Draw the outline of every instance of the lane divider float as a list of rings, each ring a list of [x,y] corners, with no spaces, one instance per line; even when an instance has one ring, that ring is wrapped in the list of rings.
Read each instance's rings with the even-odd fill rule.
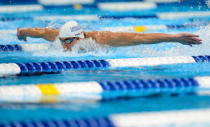
[[[139,15],[121,15],[123,16],[118,15],[114,16],[115,15],[103,15],[99,16],[95,15],[81,15],[63,16],[47,16],[29,17],[10,17],[6,16],[2,17],[1,15],[0,20],[1,21],[7,21],[24,20],[42,20],[46,21],[51,20],[68,20],[72,19],[79,20],[92,20],[109,19],[117,19],[130,18],[145,19],[150,18],[167,19],[176,19],[185,18],[185,19],[197,17],[202,17],[207,18],[205,17],[210,17],[210,11],[194,11],[192,12],[173,12],[159,13],[155,14]]]
[[[44,1],[46,0],[38,0],[39,4],[44,5],[55,5],[59,6],[70,5],[74,4],[72,5],[77,4],[94,4],[95,1],[93,0],[85,0],[71,1],[66,1],[52,0]]]
[[[48,20],[46,21],[51,20],[69,20],[73,19],[80,20],[99,20],[99,16],[95,15],[74,15],[68,16],[56,15],[58,16],[55,15],[53,16],[42,16],[34,17],[34,20],[43,20],[45,21]]]
[[[135,18],[139,19],[140,17],[140,19],[145,18],[143,19],[150,18],[166,19],[170,19],[170,20],[174,19],[178,19],[183,18],[183,19],[190,18],[199,17],[203,17],[205,18],[210,16],[210,11],[195,11],[191,12],[171,12],[159,13],[155,14],[143,15],[135,15],[127,16],[129,15],[125,16],[126,15],[122,16],[118,16],[120,15],[116,16],[118,15],[114,16],[108,15],[100,16],[100,18],[111,19],[109,18],[113,19],[117,19],[130,18]]]
[[[210,95],[210,76],[205,77],[179,78],[171,78],[149,79],[129,79],[121,80],[99,81],[77,82],[64,83],[46,84],[32,84],[10,85],[0,85],[0,103],[11,102],[23,102],[38,103],[42,102],[44,103],[55,102],[63,102],[70,101],[74,99],[83,99],[99,101],[103,100],[112,99],[116,99],[120,97],[128,97],[147,96],[161,94],[179,94],[179,93],[183,94],[190,93],[194,92],[203,95]]]
[[[128,26],[122,27],[124,26],[120,27],[102,27],[101,30],[114,31],[122,31],[137,32],[144,32],[152,30],[161,30],[176,29],[180,29],[195,28],[200,28],[202,24],[203,25],[207,25],[207,23],[200,23],[198,24],[194,24],[178,25],[155,25],[139,26]]]
[[[0,48],[0,52],[6,52],[21,51],[32,51],[45,50],[49,49],[49,45],[46,43],[39,43],[37,44],[12,44],[2,45],[1,43]]]
[[[11,5],[13,6],[9,5],[0,6],[0,13],[5,13],[20,12],[35,11],[42,11],[43,10],[43,6],[36,4],[32,4],[28,5],[27,6],[25,5]]]
[[[181,126],[188,126],[193,124],[197,126],[206,126],[210,125],[210,110],[208,109],[197,109],[191,110],[193,109],[189,110],[184,110],[162,111],[157,111],[147,112],[139,113],[141,112],[133,113],[120,113],[122,114],[113,113],[109,115],[96,117],[90,117],[69,119],[68,118],[60,119],[35,120],[31,120],[26,122],[24,121],[17,121],[4,123],[0,124],[0,126],[4,127],[8,126],[29,127],[35,127],[39,126],[46,127],[50,126],[63,127],[68,127],[72,126],[77,127],[126,127],[139,127],[164,126],[168,126],[172,125]]]
[[[157,7],[157,4],[153,2],[139,2],[135,1],[137,2],[102,2],[97,4],[98,8],[101,10],[117,11],[122,11],[137,10],[144,10],[153,9]]]
[[[38,62],[18,63],[1,63],[0,66],[0,77],[4,77],[12,75],[29,75],[43,73],[56,73],[64,71],[72,70],[89,69],[111,68],[122,67],[127,67],[148,66],[155,66],[169,64],[178,64],[195,63],[199,62],[200,63],[206,62],[210,62],[210,57],[209,55],[205,55],[203,56],[187,56],[167,57],[161,57],[141,58],[135,58],[117,59],[87,60],[64,61],[46,62]]]
[[[198,126],[202,126],[209,125],[210,123],[210,110],[208,109],[199,109],[195,110],[184,110],[162,111],[150,112],[138,113],[140,112],[134,113],[113,114],[107,115],[109,116],[97,117],[90,117],[78,119],[67,119],[67,118],[59,120],[54,119],[52,120],[33,120],[25,122],[23,121],[19,121],[4,123],[0,124],[0,126],[5,127],[5,126],[32,127],[41,126],[45,127],[49,126],[64,127],[74,126],[75,127],[94,127],[92,126],[99,127],[135,127],[139,126],[144,127],[159,126],[167,126],[171,125],[182,126],[186,126],[194,124]],[[197,117],[192,117],[195,116]]]
[[[143,1],[150,2],[163,3],[180,3],[180,0],[145,0]]]

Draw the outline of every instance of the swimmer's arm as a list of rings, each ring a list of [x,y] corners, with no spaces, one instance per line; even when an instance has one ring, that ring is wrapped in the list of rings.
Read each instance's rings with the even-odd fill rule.
[[[164,42],[177,42],[188,45],[195,44],[199,44],[201,43],[201,39],[199,39],[197,35],[190,34],[186,33],[176,34],[172,34],[154,33],[135,33],[117,32],[98,31],[95,31],[95,37],[97,42],[100,43],[109,45],[114,46],[126,46],[130,45],[147,44],[152,44]]]
[[[42,38],[49,41],[54,41],[58,35],[59,33],[59,31],[55,29],[43,28],[21,28],[17,29],[17,36],[19,40],[22,40],[27,41],[27,39],[25,38],[29,37],[38,38]]]

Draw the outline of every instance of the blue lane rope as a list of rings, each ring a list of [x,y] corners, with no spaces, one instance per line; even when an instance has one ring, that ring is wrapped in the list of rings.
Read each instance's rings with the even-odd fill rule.
[[[118,16],[114,16],[113,14],[111,17],[110,15],[102,15],[102,16],[92,15],[92,16],[95,16],[94,20],[98,19],[99,21],[100,19],[123,19],[123,18],[137,18],[137,19],[148,19],[148,18],[156,18],[156,19],[179,19],[179,18],[187,18],[188,19],[188,18],[193,18],[193,17],[205,17],[206,18],[206,17],[210,17],[210,14],[209,14],[210,12],[208,11],[199,12],[198,10],[197,12],[187,12],[186,14],[183,14],[182,12],[177,12],[177,13],[157,13],[157,14],[147,14],[147,15],[123,15],[123,16],[120,16],[118,15]],[[2,16],[0,17],[0,21],[3,21],[3,22],[8,22],[8,21],[15,21],[15,20],[37,20],[37,19],[39,20],[39,19],[42,19],[42,18],[45,19],[46,18],[46,16],[45,17],[39,17],[37,18],[37,17],[30,17],[29,15],[28,17],[15,17],[14,16],[12,17],[12,16],[5,16],[5,17],[3,17]],[[69,16],[69,19],[72,19],[72,16],[74,16],[74,15]],[[75,15],[75,19],[77,19],[77,17],[78,15]],[[68,16],[65,17],[65,19],[68,19]],[[80,17],[83,17],[80,15]],[[190,14],[188,15],[188,13]],[[194,15],[192,15],[194,13]],[[80,19],[79,17],[78,19]],[[51,18],[52,19],[52,17]],[[187,16],[186,16],[187,15]],[[62,18],[62,17],[61,17]],[[84,19],[85,19],[85,18]]]
[[[103,117],[101,118],[91,118],[75,120],[67,120],[69,119],[61,120],[44,120],[40,121],[24,122],[13,122],[6,124],[0,124],[0,127],[12,126],[16,127],[18,125],[21,127],[47,127],[51,126],[62,127],[60,126],[65,127],[115,127],[111,120],[107,117]]]
[[[192,78],[173,78],[171,79],[165,79],[149,80],[151,79],[146,80],[142,79],[136,80],[129,80],[119,81],[115,81],[99,82],[99,83],[102,87],[104,91],[118,91],[129,90],[138,90],[145,89],[143,90],[153,89],[151,90],[168,88],[170,89],[175,88],[180,89],[192,87],[196,87],[199,86],[196,80]]]
[[[10,44],[4,45],[0,44],[0,52],[7,52],[22,51],[27,51],[31,52],[29,51],[45,50],[49,49],[49,45],[46,43],[39,43],[35,44],[36,43],[32,44]]]
[[[140,19],[151,18],[158,18],[157,15],[153,14],[151,15],[147,15],[133,16],[109,16],[111,15],[104,16],[100,16],[101,19],[117,19],[130,18],[136,18]]]
[[[128,16],[130,15],[126,16],[110,16],[106,15],[108,16],[100,16],[99,15],[98,20],[103,19],[119,19],[130,18],[143,19],[154,18],[159,19],[157,15],[147,15],[133,16]],[[24,20],[37,20],[32,17],[0,17],[0,21],[5,22],[13,21]]]
[[[0,21],[5,22],[12,21],[25,20],[33,20],[33,18],[31,17],[0,17]]]
[[[6,127],[10,126],[15,127],[47,127],[51,126],[56,127],[138,127],[143,127],[159,126],[178,125],[190,125],[196,123],[195,125],[201,126],[205,126],[210,124],[210,110],[208,109],[197,109],[192,110],[184,110],[178,111],[180,110],[166,111],[145,112],[125,113],[115,113],[104,116],[92,117],[77,118],[71,119],[67,118],[59,119],[47,119],[35,120],[17,121],[5,123],[0,124],[0,127]],[[195,116],[197,117],[192,117]]]
[[[203,56],[192,56],[168,57],[164,57],[144,58],[134,58],[118,59],[114,59],[94,60],[85,60],[65,61],[45,62],[38,62],[18,63],[1,63],[0,66],[0,76],[19,75],[26,74],[45,73],[49,73],[60,72],[69,70],[88,69],[95,69],[115,67],[125,67],[146,66],[154,66],[168,64],[181,64],[185,63],[210,62],[210,57],[209,55],[205,55]]]
[[[210,62],[210,56],[208,55],[204,55],[206,56],[192,56],[196,62]]]
[[[107,61],[103,60],[86,60],[82,61],[66,61],[48,62],[42,62],[24,63],[16,63],[20,68],[21,71],[20,74],[24,74],[38,72],[59,72],[67,70],[75,69],[94,68],[104,68],[109,67],[109,65]]]
[[[8,52],[11,51],[9,52],[14,51],[22,51],[22,47],[20,45],[16,44],[14,45],[0,45],[0,52]]]
[[[116,99],[120,97],[126,97],[147,96],[161,94],[180,94],[195,93],[205,95],[210,95],[210,77],[193,77],[189,78],[182,77],[184,78],[176,78],[142,79],[131,79],[121,80],[99,81],[77,82],[61,83],[39,84],[32,84],[10,85],[0,85],[0,103],[11,102],[19,102],[23,103],[28,102],[35,103],[44,102],[48,103],[48,100],[43,100],[46,95],[48,96],[50,95],[54,97],[56,101],[53,103],[67,101],[77,98],[78,99],[92,99],[96,101],[107,100],[112,99]]]

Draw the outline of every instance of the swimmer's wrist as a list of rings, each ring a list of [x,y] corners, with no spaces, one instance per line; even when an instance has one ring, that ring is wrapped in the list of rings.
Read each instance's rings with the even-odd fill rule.
[[[178,42],[178,37],[175,33],[174,35],[170,35],[170,36],[169,39],[170,37],[170,42]]]

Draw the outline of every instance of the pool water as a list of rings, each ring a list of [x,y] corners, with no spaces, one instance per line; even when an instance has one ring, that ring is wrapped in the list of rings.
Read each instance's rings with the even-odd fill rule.
[[[119,11],[106,11],[95,8],[79,10],[71,9],[54,8],[38,11],[7,13],[0,13],[0,39],[1,45],[28,44],[39,44],[44,43],[50,46],[48,50],[28,51],[0,52],[0,63],[12,63],[62,61],[78,60],[101,59],[136,58],[175,56],[185,56],[210,55],[209,27],[210,15],[206,16],[196,16],[176,18],[171,19],[166,17],[161,19],[153,16],[160,13],[174,12],[209,12],[209,8],[205,5],[201,6],[183,5],[177,4],[162,4],[158,8],[147,10]],[[207,95],[198,95],[194,93],[182,94],[183,93],[169,95],[165,94],[146,97],[140,96],[131,90],[130,93],[115,93],[110,92],[104,93],[105,99],[101,100],[99,95],[81,95],[81,98],[72,98],[60,102],[53,97],[46,103],[43,101],[39,103],[10,103],[0,102],[0,127],[9,126],[67,126],[71,123],[74,126],[93,126],[95,122],[95,126],[117,126],[116,121],[110,121],[110,119],[116,117],[111,115],[116,115],[138,113],[145,113],[166,112],[166,114],[171,111],[184,111],[188,110],[194,113],[194,111],[209,111],[210,105],[210,97]],[[64,52],[56,47],[58,46],[50,43],[42,39],[36,39],[28,38],[28,42],[19,41],[16,36],[16,29],[23,27],[43,27],[58,28],[67,21],[72,19],[73,14],[81,16],[73,19],[79,22],[85,31],[102,30],[129,32],[136,32],[131,29],[127,29],[124,27],[139,26],[149,26],[153,25],[158,26],[162,25],[167,26],[167,29],[149,29],[142,32],[147,33],[169,33],[173,34],[181,32],[188,32],[197,34],[203,39],[203,44],[199,45],[189,46],[176,43],[164,43],[147,45],[145,44],[135,46],[119,47],[113,47],[95,44],[94,42],[90,42],[93,47],[97,45],[96,49],[84,51],[79,50],[81,46],[87,49],[92,49],[91,45],[86,42],[76,45],[79,47],[73,47],[73,52]],[[210,76],[210,70],[209,72],[210,63],[206,62],[202,63],[192,63],[167,65],[111,68],[89,69],[71,70],[59,73],[51,74],[14,76],[0,77],[0,87],[5,86],[39,84],[70,83],[73,82],[78,82],[99,81],[97,82],[109,81],[145,79],[186,78],[206,76]],[[167,126],[171,127],[182,126],[187,127],[210,126],[209,118],[208,120],[198,121],[189,120],[185,123],[177,124],[173,122],[150,125],[153,126]],[[70,122],[64,125],[62,120],[69,120]],[[146,124],[144,126],[146,127],[151,126]],[[106,122],[97,122],[101,120]],[[138,119],[131,119],[134,121]],[[99,19],[94,17],[100,17]]]

